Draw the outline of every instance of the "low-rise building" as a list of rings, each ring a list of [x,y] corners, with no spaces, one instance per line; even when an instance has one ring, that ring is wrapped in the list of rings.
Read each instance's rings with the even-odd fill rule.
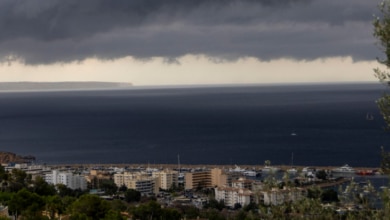
[[[233,208],[236,204],[240,204],[242,206],[249,205],[252,200],[252,198],[253,194],[251,190],[242,188],[224,187],[218,187],[216,188],[215,189],[215,199],[219,201],[223,200],[226,206]]]
[[[283,204],[287,202],[292,202],[300,200],[305,196],[306,192],[304,189],[293,187],[295,188],[285,188],[281,189],[277,188],[273,188],[270,190],[265,190],[261,191],[257,194],[259,197],[259,201],[257,202],[267,205],[279,205]]]
[[[255,181],[251,179],[241,178],[240,178],[236,180],[232,180],[231,183],[232,187],[235,188],[248,189],[252,189],[252,187]]]

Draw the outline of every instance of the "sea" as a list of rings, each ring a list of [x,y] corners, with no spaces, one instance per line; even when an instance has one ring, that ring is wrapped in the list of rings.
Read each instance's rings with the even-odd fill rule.
[[[379,167],[381,146],[390,151],[390,133],[384,129],[385,124],[376,104],[376,100],[380,98],[386,90],[386,86],[376,83],[351,83],[343,84],[247,85],[168,87],[136,87],[127,89],[55,91],[17,91],[0,93],[0,151],[7,151],[22,155],[32,155],[36,157],[36,163],[56,164],[176,164],[180,158],[181,164],[192,164],[263,165],[266,159],[277,165],[316,166],[340,166],[347,164],[353,167]]]

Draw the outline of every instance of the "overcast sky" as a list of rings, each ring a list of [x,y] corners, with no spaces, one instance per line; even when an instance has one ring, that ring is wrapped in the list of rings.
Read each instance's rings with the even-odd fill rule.
[[[372,68],[380,65],[375,62],[375,58],[382,55],[372,34],[373,30],[372,25],[373,15],[378,13],[377,6],[380,0],[121,0],[0,0],[0,80],[5,81],[103,81],[132,82],[136,85],[179,84],[257,83],[374,81]]]

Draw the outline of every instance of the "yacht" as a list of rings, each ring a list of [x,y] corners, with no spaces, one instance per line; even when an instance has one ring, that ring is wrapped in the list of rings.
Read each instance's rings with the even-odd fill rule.
[[[294,167],[291,168],[286,171],[290,174],[295,174],[299,171]]]
[[[247,170],[242,173],[246,176],[252,177],[256,177],[257,176],[257,172],[252,170]]]
[[[281,169],[277,167],[268,166],[264,166],[261,171],[263,172],[261,173],[275,173],[280,171]]]
[[[344,164],[346,165],[336,168],[332,169],[332,172],[335,173],[354,173],[357,171],[351,167],[347,164]]]

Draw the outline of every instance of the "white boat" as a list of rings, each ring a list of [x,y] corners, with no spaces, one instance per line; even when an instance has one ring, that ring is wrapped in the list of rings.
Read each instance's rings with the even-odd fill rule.
[[[332,172],[335,173],[354,173],[357,171],[351,167],[347,164],[345,164],[345,165],[338,168],[336,168],[332,169]]]
[[[295,174],[299,171],[295,168],[293,167],[289,169],[286,171],[290,174]]]
[[[302,169],[302,173],[307,173],[316,171],[315,170],[315,168],[309,167],[305,167]]]
[[[234,169],[230,168],[229,171],[230,172],[241,172],[241,173],[246,171],[246,170],[239,167],[240,166],[235,165],[235,168]]]
[[[366,116],[366,120],[370,120],[368,121],[374,120],[374,116],[370,113],[367,113]]]
[[[280,171],[281,169],[277,167],[268,166],[265,166],[262,168],[262,172],[265,173],[275,173]]]
[[[258,174],[257,173],[256,171],[249,170],[244,171],[243,173],[245,176],[254,177]]]
[[[287,173],[292,174],[296,174],[297,173],[297,169],[294,167],[293,166],[293,154],[292,152],[291,161],[291,168],[287,170]]]

